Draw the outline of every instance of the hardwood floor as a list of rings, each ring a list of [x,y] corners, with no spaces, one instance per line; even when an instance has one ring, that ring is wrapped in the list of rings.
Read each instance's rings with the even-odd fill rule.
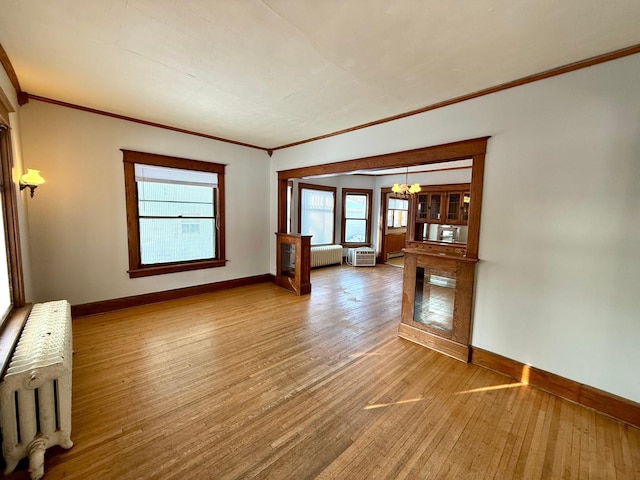
[[[45,479],[307,479],[474,479],[640,479],[640,430],[477,366],[462,363],[396,337],[400,314],[402,269],[381,265],[374,268],[356,268],[344,265],[312,271],[312,295],[299,297],[267,283],[74,320],[73,449],[52,448],[46,454]],[[23,462],[8,479],[29,478]]]

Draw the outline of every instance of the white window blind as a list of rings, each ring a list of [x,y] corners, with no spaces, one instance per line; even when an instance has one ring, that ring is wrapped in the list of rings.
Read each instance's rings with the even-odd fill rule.
[[[135,164],[135,181],[187,185],[211,187],[217,187],[217,174],[209,172],[186,170],[182,169],[141,164]]]

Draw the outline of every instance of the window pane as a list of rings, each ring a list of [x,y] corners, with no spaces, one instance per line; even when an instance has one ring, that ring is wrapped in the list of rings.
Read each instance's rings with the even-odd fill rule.
[[[345,242],[359,243],[363,243],[367,241],[366,234],[366,220],[347,219],[345,222]]]
[[[387,213],[387,227],[393,227],[394,214],[393,210],[388,210]]]
[[[291,214],[292,202],[293,188],[290,184],[287,187],[287,203],[286,207],[287,227],[287,233],[292,233],[292,218]]]
[[[401,215],[402,211],[400,210],[394,210],[393,212],[394,214],[393,227],[397,228],[401,227]]]
[[[345,199],[345,218],[362,219],[367,219],[367,211],[368,199],[367,195],[359,194],[346,194]]]
[[[4,224],[3,217],[5,208],[4,205],[4,196],[3,199],[0,210],[0,252],[4,252],[0,257],[0,316],[4,314],[11,306],[12,302],[11,296],[9,272],[8,259],[8,251],[6,243],[5,233],[2,227]]]
[[[215,250],[214,219],[205,219],[187,220],[170,218],[166,219],[146,218],[141,218],[139,223],[140,229],[140,247],[142,264],[149,265],[153,264],[214,258]]]
[[[333,192],[327,191],[306,189],[304,187],[301,192],[301,235],[312,235],[311,244],[315,245],[320,244],[333,244],[334,209],[334,197]]]

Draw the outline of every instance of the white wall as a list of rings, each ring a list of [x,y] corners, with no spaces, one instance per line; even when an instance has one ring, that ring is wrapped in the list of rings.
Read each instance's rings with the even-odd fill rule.
[[[640,402],[640,277],[640,194],[640,55],[635,55],[414,116],[275,152],[271,161],[271,230],[276,230],[276,170],[327,163],[490,135],[487,152],[475,302],[473,345],[595,387]],[[271,269],[276,264],[271,248]]]
[[[274,230],[269,228],[269,212],[265,201],[269,194],[268,176],[269,160],[266,152],[93,114],[32,100],[20,109],[22,128],[23,153],[26,166],[39,169],[46,181],[28,202],[34,290],[33,298],[36,302],[66,297],[73,305],[269,273],[269,245],[264,239],[273,236]],[[121,148],[227,164],[225,175],[226,213],[226,246],[228,263],[225,267],[130,279],[127,273],[128,263],[123,163]]]

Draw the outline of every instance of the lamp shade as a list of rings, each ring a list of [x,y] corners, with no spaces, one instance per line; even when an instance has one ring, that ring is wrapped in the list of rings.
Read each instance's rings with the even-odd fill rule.
[[[21,177],[20,182],[25,185],[33,186],[37,186],[45,183],[45,181],[40,174],[40,171],[35,169],[28,169],[26,174]]]

